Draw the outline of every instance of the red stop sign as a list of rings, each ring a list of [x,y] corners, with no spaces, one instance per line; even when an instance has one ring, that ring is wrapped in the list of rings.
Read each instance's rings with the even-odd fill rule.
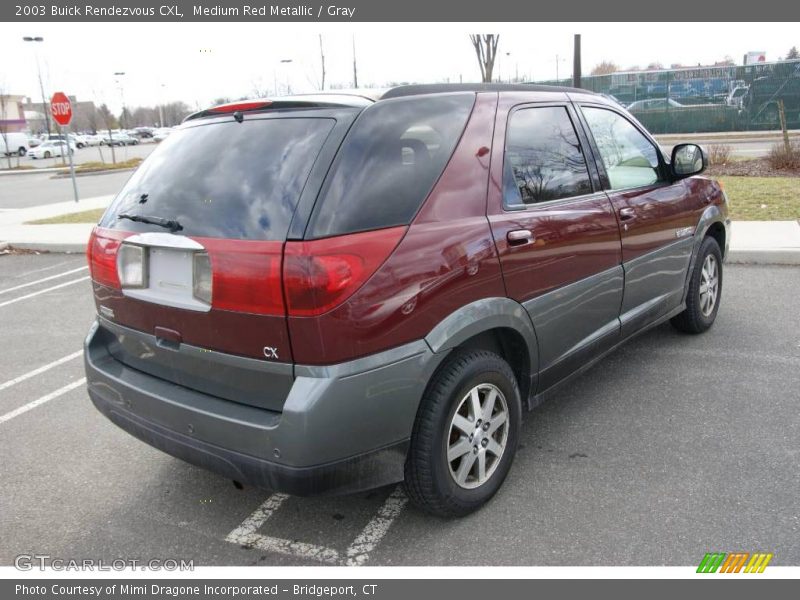
[[[70,99],[62,92],[56,92],[51,99],[51,105],[50,107],[53,118],[58,124],[64,126],[69,124],[72,118],[72,109]]]

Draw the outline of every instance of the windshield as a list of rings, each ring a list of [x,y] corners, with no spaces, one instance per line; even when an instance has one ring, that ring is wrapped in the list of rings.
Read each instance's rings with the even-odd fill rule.
[[[118,218],[121,214],[173,220],[182,224],[182,234],[205,237],[262,240],[284,240],[299,197],[312,166],[334,123],[332,118],[279,118],[249,118],[240,124],[234,120],[193,126],[175,131],[154,151],[129,180],[102,219],[100,226],[139,232],[164,230],[156,224]]]

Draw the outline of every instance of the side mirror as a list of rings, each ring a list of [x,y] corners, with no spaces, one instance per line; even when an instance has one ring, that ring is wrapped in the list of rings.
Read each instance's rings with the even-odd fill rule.
[[[671,169],[675,179],[679,179],[699,174],[708,166],[708,159],[706,154],[702,148],[695,144],[686,143],[677,145],[672,149],[671,160]]]

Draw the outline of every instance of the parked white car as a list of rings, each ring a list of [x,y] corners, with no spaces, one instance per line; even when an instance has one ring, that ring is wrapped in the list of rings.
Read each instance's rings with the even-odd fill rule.
[[[172,128],[160,128],[155,130],[152,136],[155,142],[160,142],[167,138],[172,132]]]
[[[25,133],[12,132],[0,135],[0,156],[5,156],[10,154],[14,155],[23,156],[27,153],[30,148],[29,138]]]
[[[47,141],[28,151],[28,156],[33,159],[43,158],[44,159],[48,158],[66,156],[67,148],[67,144],[62,141]],[[70,143],[69,147],[72,154],[76,149],[74,143]]]

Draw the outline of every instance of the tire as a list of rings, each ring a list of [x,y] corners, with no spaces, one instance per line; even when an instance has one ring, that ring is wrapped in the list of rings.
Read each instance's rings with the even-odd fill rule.
[[[518,442],[521,419],[521,404],[519,388],[513,372],[506,361],[492,352],[481,350],[456,350],[437,371],[430,381],[417,413],[405,466],[405,488],[411,501],[426,512],[442,517],[464,516],[476,510],[492,498],[502,484],[512,464]],[[488,430],[485,422],[479,424],[472,406],[472,392],[477,389],[480,407],[485,410],[494,393],[494,410]],[[485,478],[481,481],[479,468],[482,461]],[[448,447],[453,453],[454,461],[448,461]],[[501,422],[501,412],[505,412],[505,421]],[[466,447],[467,452],[458,453]],[[468,438],[467,431],[473,432]]]
[[[49,159],[47,158],[51,158],[51,153],[48,151],[47,150],[44,154],[44,158]]]
[[[27,152],[25,148],[24,147],[20,147],[17,152],[17,154],[19,157],[23,157],[25,156]]]
[[[701,244],[691,277],[686,300],[686,309],[671,320],[672,325],[682,332],[698,334],[706,331],[714,324],[722,296],[723,268],[721,251],[717,241],[712,237],[706,236]],[[712,291],[707,291],[709,277],[712,282]],[[712,303],[709,309],[709,299]]]

